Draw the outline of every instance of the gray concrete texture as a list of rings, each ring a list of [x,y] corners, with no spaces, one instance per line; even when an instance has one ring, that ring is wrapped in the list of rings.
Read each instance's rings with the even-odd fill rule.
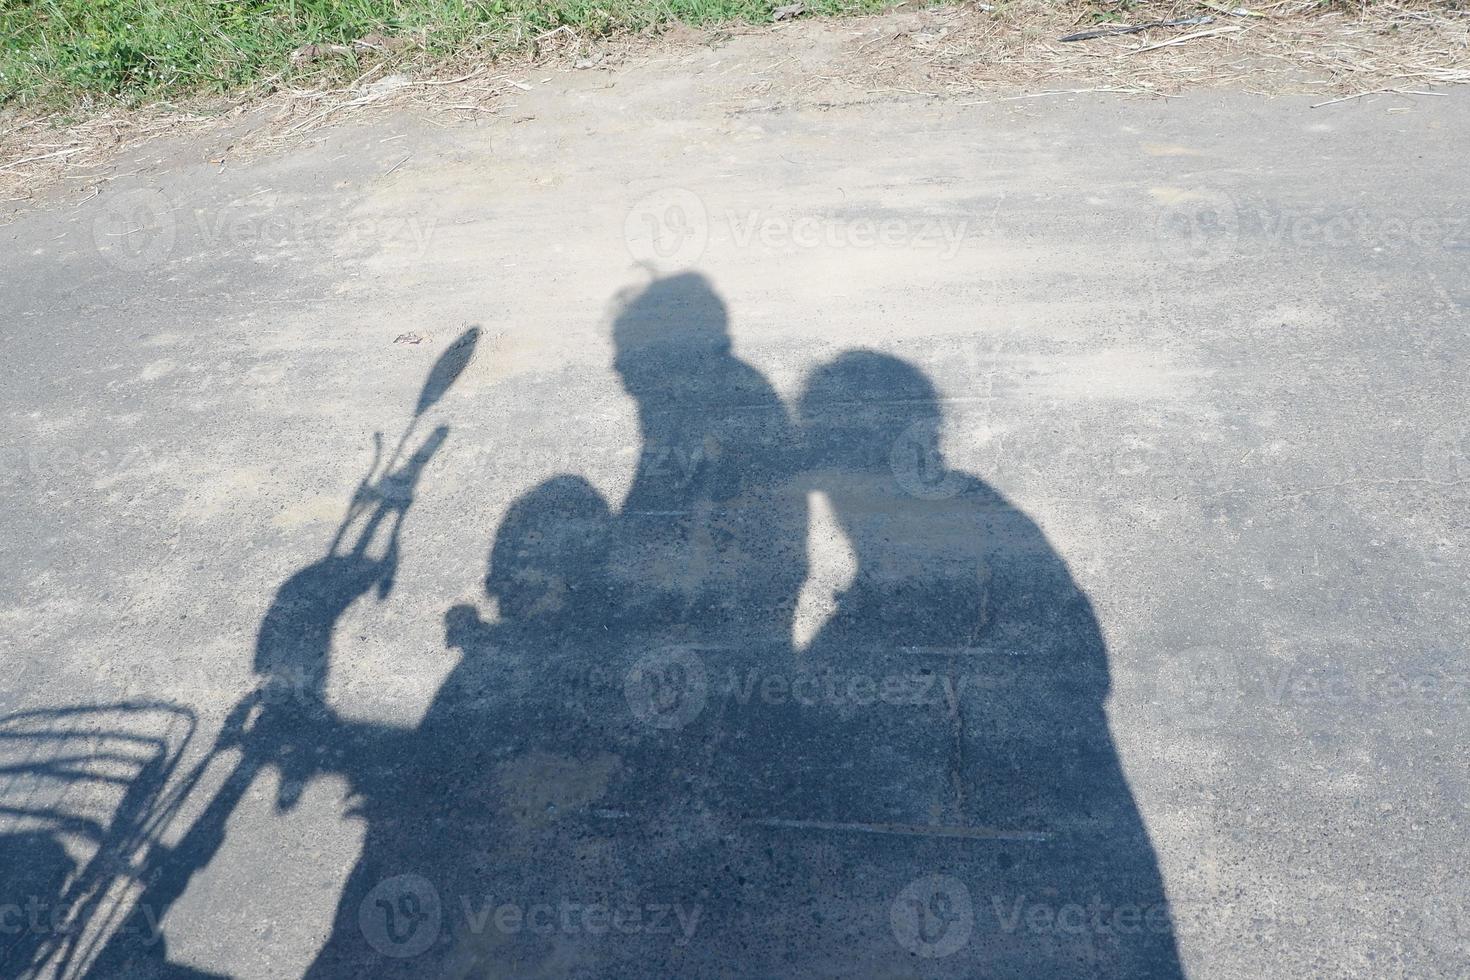
[[[5,512],[0,540],[0,638],[7,666],[0,723],[0,943],[7,975],[649,977],[1464,976],[1470,952],[1467,894],[1467,317],[1467,97],[1361,100],[1324,108],[1217,92],[1154,101],[1085,94],[971,105],[921,100],[752,112],[720,102],[706,73],[650,70],[539,81],[504,118],[446,128],[415,117],[362,122],[275,158],[222,170],[185,145],[81,205],[40,210],[0,229]]]

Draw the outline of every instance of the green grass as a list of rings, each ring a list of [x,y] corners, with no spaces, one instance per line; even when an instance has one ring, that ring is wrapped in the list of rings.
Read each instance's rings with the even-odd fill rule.
[[[764,21],[783,0],[0,0],[0,103],[60,108],[97,97],[118,98],[130,103],[231,90],[277,75],[286,80],[328,76],[348,79],[371,63],[372,52],[342,54],[293,68],[290,52],[310,43],[346,45],[373,33],[410,41],[395,58],[435,58],[469,48],[498,52],[556,27],[569,26],[584,38],[657,28],[676,20],[695,25],[734,21]],[[812,13],[863,12],[888,7],[894,0],[805,0]]]

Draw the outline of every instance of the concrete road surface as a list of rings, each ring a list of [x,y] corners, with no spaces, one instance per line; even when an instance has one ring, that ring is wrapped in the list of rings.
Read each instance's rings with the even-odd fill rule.
[[[0,229],[3,446],[0,929],[6,975],[310,977],[1169,977],[1463,976],[1470,957],[1467,599],[1469,595],[1470,96],[1368,98],[1311,110],[1309,99],[1203,92],[1165,101],[1086,94],[970,104],[914,99],[776,109],[719,98],[721,79],[695,66],[554,76],[478,127],[409,116],[359,122],[282,156],[220,168],[209,146],[155,146],[92,200],[35,211]]]

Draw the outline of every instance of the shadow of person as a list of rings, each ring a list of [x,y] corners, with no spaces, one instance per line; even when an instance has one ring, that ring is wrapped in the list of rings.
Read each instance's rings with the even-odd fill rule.
[[[764,377],[732,353],[725,306],[702,276],[682,275],[656,281],[623,301],[614,319],[615,370],[637,407],[642,447],[624,504],[616,514],[584,479],[565,475],[543,483],[513,503],[497,530],[484,585],[499,614],[490,624],[466,606],[446,614],[446,641],[464,653],[408,744],[399,793],[380,795],[362,858],[342,898],[332,940],[311,975],[657,975],[697,954],[684,948],[709,897],[694,898],[708,884],[726,799],[711,780],[723,730],[721,708],[696,699],[642,698],[628,676],[655,676],[700,658],[786,661],[797,594],[804,579],[805,499],[796,481],[801,456],[788,411]],[[541,922],[548,908],[572,919]]]
[[[843,839],[844,867],[862,868],[861,879],[813,870],[813,858],[797,846],[790,860],[830,894],[893,896],[890,924],[899,944],[876,960],[933,957],[974,976],[1181,976],[1156,857],[1121,769],[1103,706],[1109,689],[1107,651],[1089,602],[1036,524],[981,480],[948,467],[939,451],[942,406],[923,372],[897,358],[861,349],[843,354],[811,373],[798,404],[809,454],[811,487],[825,495],[856,557],[855,575],[803,658],[811,670],[835,676],[837,697],[815,706],[825,717],[825,735],[792,753],[788,781],[800,790],[767,800],[773,829]],[[774,900],[783,908],[802,901],[801,887]]]
[[[393,791],[375,794],[367,811],[368,831],[362,854],[342,895],[331,939],[318,957],[308,976],[520,975],[548,958],[551,944],[540,929],[498,927],[491,920],[497,899],[514,899],[521,913],[587,893],[577,851],[575,835],[560,819],[598,797],[618,766],[603,729],[606,703],[589,699],[590,669],[602,657],[610,599],[606,570],[612,518],[604,498],[581,477],[561,476],[544,482],[517,500],[505,514],[492,546],[484,588],[498,615],[487,623],[473,606],[457,605],[445,614],[446,644],[463,652],[416,729],[402,740]]]
[[[670,641],[683,633],[704,643],[737,637],[787,638],[804,572],[805,500],[792,481],[800,462],[788,410],[763,375],[733,354],[726,306],[703,275],[688,273],[659,279],[622,301],[613,325],[614,367],[627,393],[636,401],[641,443],[636,471],[616,521],[614,575],[622,582],[622,614],[648,627],[659,626]]]
[[[258,635],[259,698],[284,691],[233,744],[243,758],[146,888],[142,903],[161,916],[222,842],[226,819],[264,765],[281,769],[280,808],[293,806],[306,779],[332,771],[348,778],[366,822],[366,838],[309,977],[432,976],[913,975],[917,956],[944,976],[1180,976],[1158,863],[1118,761],[1103,705],[1109,690],[1107,652],[1089,602],[1037,526],[983,481],[950,468],[938,450],[942,406],[930,381],[910,364],[875,352],[847,352],[811,373],[800,400],[801,434],[767,380],[732,354],[725,307],[702,276],[660,278],[624,302],[614,322],[615,369],[636,404],[643,445],[626,499],[617,513],[585,479],[560,475],[515,501],[496,530],[484,585],[496,617],[459,605],[445,613],[446,643],[463,654],[413,730],[339,720],[324,702],[333,628],[352,601],[391,588],[403,510],[442,433],[430,437],[396,478],[365,484],[349,518],[356,539],[283,583]],[[793,611],[807,572],[807,491],[824,494],[857,559],[852,580],[805,651],[792,649]],[[163,954],[130,958],[119,945],[97,975],[166,975]],[[415,420],[463,367],[462,363],[428,386]],[[369,545],[388,529],[383,558]]]

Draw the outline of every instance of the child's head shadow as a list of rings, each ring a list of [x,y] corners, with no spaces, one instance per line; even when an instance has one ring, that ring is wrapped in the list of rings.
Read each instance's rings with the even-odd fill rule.
[[[561,475],[540,484],[513,502],[499,525],[490,552],[484,586],[486,594],[495,603],[499,624],[527,626],[540,630],[562,630],[603,623],[608,609],[607,569],[612,518],[607,501],[598,490],[580,476]],[[472,606],[456,605],[445,616],[450,646],[464,646],[471,631],[485,626]]]

